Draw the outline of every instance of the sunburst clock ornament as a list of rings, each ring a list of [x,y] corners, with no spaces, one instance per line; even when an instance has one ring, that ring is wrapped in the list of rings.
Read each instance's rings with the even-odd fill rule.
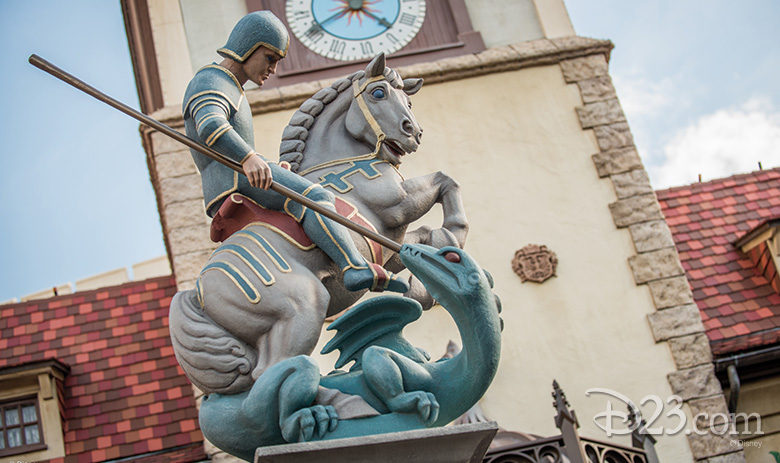
[[[287,20],[293,33],[303,45],[318,54],[338,61],[352,61],[372,58],[382,51],[388,55],[399,50],[408,44],[418,33],[425,19],[426,7],[426,0],[287,0],[286,7]]]

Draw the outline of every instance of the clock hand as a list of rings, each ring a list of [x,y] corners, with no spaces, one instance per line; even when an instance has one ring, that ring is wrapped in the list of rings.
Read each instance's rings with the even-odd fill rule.
[[[307,30],[307,34],[311,34],[323,29],[323,26],[327,23],[337,18],[338,17],[343,16],[346,12],[346,10],[342,10],[335,13],[321,22],[319,22],[313,17],[313,23],[309,29]]]
[[[346,10],[340,10],[342,11],[338,11],[323,21],[318,23],[321,26],[337,18],[346,14]]]
[[[380,18],[375,15],[367,10],[363,8],[362,12],[368,16],[374,19],[380,24],[389,29],[391,28],[393,24],[389,22],[386,18]]]

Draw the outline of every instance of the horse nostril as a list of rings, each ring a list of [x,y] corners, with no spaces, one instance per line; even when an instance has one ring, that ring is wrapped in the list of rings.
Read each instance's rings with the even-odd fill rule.
[[[412,123],[408,119],[404,119],[402,122],[401,127],[403,133],[408,136],[412,136],[414,133],[414,127]]]

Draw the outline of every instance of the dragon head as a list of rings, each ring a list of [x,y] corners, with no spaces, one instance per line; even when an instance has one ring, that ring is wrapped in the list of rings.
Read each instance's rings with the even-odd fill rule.
[[[492,276],[480,267],[476,261],[463,250],[456,247],[446,247],[439,249],[420,244],[404,244],[400,252],[400,257],[404,265],[419,279],[434,298],[450,312],[459,308],[467,309],[482,306],[495,307],[496,314],[501,312],[500,298],[492,292],[493,284]],[[503,322],[499,320],[503,327]]]

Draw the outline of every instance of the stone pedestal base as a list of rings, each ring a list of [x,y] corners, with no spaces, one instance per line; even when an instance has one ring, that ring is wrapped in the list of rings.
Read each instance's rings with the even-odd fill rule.
[[[481,463],[498,428],[497,423],[491,422],[374,435],[350,438],[257,448],[255,463],[377,463]]]

